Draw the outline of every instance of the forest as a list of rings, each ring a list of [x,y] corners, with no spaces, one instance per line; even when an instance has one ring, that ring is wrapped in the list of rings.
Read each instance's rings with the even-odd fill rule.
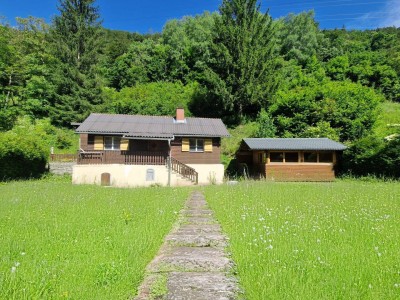
[[[100,12],[95,0],[59,0],[58,12],[50,24],[34,17],[17,19],[18,26],[10,26],[4,18],[0,20],[0,162],[3,166],[0,179],[24,177],[28,166],[32,176],[42,172],[51,145],[61,150],[73,148],[74,135],[70,122],[80,122],[92,112],[155,115],[173,115],[177,106],[184,107],[188,116],[223,118],[233,137],[224,142],[223,154],[226,165],[233,158],[241,137],[327,137],[346,144],[348,148],[343,155],[342,174],[358,176],[371,175],[390,178],[400,178],[400,28],[391,27],[360,31],[343,28],[324,30],[319,27],[313,11],[291,14],[279,19],[272,19],[268,12],[262,13],[258,0],[223,0],[217,12],[185,17],[168,21],[160,33],[144,34],[110,30],[102,26]],[[14,167],[16,159],[25,163],[19,168]]]

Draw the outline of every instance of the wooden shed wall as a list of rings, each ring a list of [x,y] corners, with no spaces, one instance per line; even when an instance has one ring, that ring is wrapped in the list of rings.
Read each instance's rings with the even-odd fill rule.
[[[330,163],[306,163],[302,164],[294,163],[287,163],[285,164],[266,164],[266,178],[271,180],[280,181],[334,181],[335,177],[334,169],[334,165]]]

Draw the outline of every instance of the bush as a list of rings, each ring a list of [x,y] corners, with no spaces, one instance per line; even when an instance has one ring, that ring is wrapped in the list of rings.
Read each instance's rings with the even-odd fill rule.
[[[358,176],[365,176],[372,175],[380,177],[400,178],[400,137],[386,142],[382,139],[378,138],[375,136],[368,136],[368,137],[361,139],[356,142],[345,151],[343,159],[343,171],[346,173]]]
[[[21,179],[41,176],[46,170],[48,154],[40,139],[30,132],[26,132],[25,134],[18,134],[12,131],[0,134],[0,180]]]
[[[297,88],[293,90],[278,93],[276,101],[270,108],[269,111],[277,128],[277,136],[284,137],[295,137],[313,134],[328,134],[331,136],[339,136],[340,141],[355,141],[368,135],[375,123],[379,114],[379,105],[383,98],[372,89],[356,83],[328,81],[320,85]]]

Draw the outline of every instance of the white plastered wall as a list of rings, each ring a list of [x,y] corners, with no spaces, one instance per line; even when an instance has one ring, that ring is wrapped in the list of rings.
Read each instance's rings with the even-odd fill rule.
[[[108,164],[110,165],[76,165],[73,167],[72,182],[74,184],[101,184],[101,173],[110,173],[110,182],[111,186],[120,187],[129,187],[148,186],[156,184],[164,186],[168,185],[168,169],[164,166],[136,165]],[[220,184],[223,182],[224,172],[224,168],[222,164],[187,164],[199,173],[198,183],[202,185],[211,184]],[[194,184],[190,181],[173,172],[171,175],[171,186],[193,185]],[[148,169],[154,170],[154,181],[147,181],[146,178]]]
[[[198,183],[202,185],[213,184],[221,184],[223,183],[224,175],[224,166],[221,164],[186,164],[191,167],[195,169],[198,173]]]

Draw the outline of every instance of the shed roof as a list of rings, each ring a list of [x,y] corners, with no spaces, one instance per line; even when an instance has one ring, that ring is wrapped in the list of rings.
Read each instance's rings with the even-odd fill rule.
[[[230,135],[221,119],[199,118],[186,118],[184,122],[176,122],[175,118],[168,116],[150,116],[132,115],[110,114],[104,114],[92,113],[76,130],[77,133],[107,134],[115,134],[133,138],[155,138],[166,139],[174,136],[225,137]]]
[[[347,149],[344,145],[327,138],[248,138],[243,140],[251,150],[320,150],[341,151]]]

